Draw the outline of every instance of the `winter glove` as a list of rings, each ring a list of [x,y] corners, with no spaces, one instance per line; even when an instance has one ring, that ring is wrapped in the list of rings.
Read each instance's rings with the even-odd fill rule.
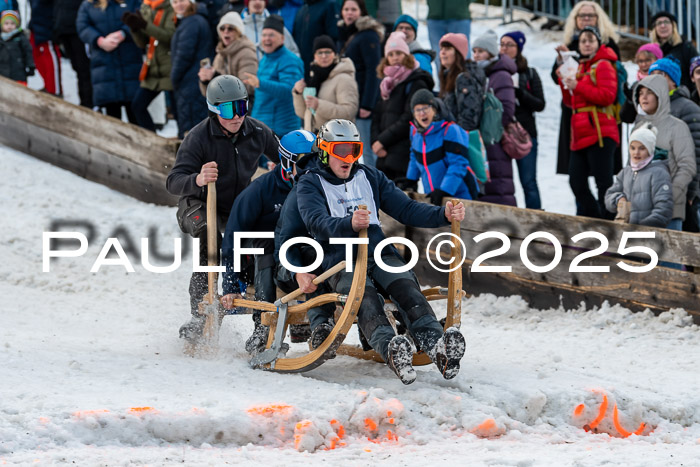
[[[146,28],[147,24],[148,24],[146,20],[145,21],[139,12],[125,12],[121,18],[122,22],[128,26],[132,31],[138,31]]]
[[[417,191],[417,180],[413,180],[406,178],[397,178],[394,182],[398,188],[404,191]]]
[[[435,189],[428,195],[430,199],[431,203],[437,206],[441,206],[442,205],[442,201],[444,197],[448,197],[452,196],[450,194],[439,189]]]
[[[617,207],[617,214],[615,218],[615,222],[622,223],[629,223],[630,217],[631,203],[622,197],[618,200]]]
[[[35,74],[35,67],[27,67],[25,71],[26,71],[27,76],[34,76]]]

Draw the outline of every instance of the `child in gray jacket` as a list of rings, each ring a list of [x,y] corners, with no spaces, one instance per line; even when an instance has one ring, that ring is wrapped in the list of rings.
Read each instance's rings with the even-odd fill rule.
[[[607,190],[605,198],[606,207],[610,212],[617,213],[616,219],[633,224],[665,228],[671,219],[673,212],[673,198],[671,186],[671,179],[668,167],[664,161],[658,160],[654,161],[657,130],[650,124],[646,124],[629,135],[629,164],[619,172],[613,185]]]

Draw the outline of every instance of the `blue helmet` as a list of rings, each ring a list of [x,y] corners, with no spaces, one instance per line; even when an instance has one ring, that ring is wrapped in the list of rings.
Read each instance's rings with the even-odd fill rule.
[[[308,154],[313,152],[312,149],[315,143],[316,137],[313,133],[305,130],[295,130],[286,134],[280,139],[279,148],[279,153],[282,169],[290,175],[295,164],[303,157]]]

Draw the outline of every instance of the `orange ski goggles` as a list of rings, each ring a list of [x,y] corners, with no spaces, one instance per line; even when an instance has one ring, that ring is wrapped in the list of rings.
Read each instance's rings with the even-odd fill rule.
[[[353,163],[361,157],[363,152],[363,142],[329,142],[319,139],[317,142],[320,149],[340,160],[347,163]]]

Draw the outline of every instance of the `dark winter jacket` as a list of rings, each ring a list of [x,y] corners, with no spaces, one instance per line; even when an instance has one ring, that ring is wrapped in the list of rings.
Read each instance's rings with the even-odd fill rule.
[[[486,145],[486,150],[491,179],[485,186],[485,195],[479,200],[499,204],[515,206],[515,190],[513,180],[513,166],[512,159],[504,152],[500,142],[492,145]],[[485,69],[488,80],[488,89],[492,90],[503,106],[502,122],[504,126],[511,122],[515,112],[515,93],[511,75],[517,72],[517,68],[514,61],[509,57],[501,55],[498,60]]]
[[[629,224],[634,224],[654,227],[665,228],[672,218],[673,206],[673,200],[670,175],[666,164],[662,161],[652,161],[649,165],[638,171],[633,170],[631,166],[627,166],[617,175],[614,183],[607,191],[605,197],[605,205],[610,212],[617,213],[617,202],[623,197],[631,204]]]
[[[233,293],[235,289],[233,266],[233,238],[234,232],[274,232],[285,200],[292,187],[291,181],[283,179],[282,170],[279,166],[273,170],[257,178],[237,196],[230,213],[226,227],[222,245],[222,264],[226,267],[226,271],[223,275],[223,294]]]
[[[27,28],[34,33],[34,39],[36,44],[45,43],[53,39],[53,0],[31,0],[31,8],[32,12],[31,19]]]
[[[692,200],[700,196],[699,188],[700,178],[700,107],[690,99],[690,94],[688,89],[682,85],[670,94],[671,114],[672,115],[684,121],[688,127],[693,138],[695,150],[695,157],[698,170],[693,180],[688,188],[687,199]]]
[[[86,1],[82,4],[78,12],[76,26],[80,39],[89,47],[90,66],[94,105],[101,106],[111,103],[122,102],[131,102],[139,86],[139,75],[142,64],[142,52],[135,44],[130,34],[129,28],[121,21],[121,17],[126,11],[134,12],[138,10],[140,5],[140,0],[126,0],[120,4],[113,0],[109,0],[107,7],[104,11],[95,4]],[[97,45],[98,39],[116,31],[120,31],[124,34],[125,38],[116,49],[110,52],[106,52]]]
[[[658,75],[652,75],[644,78],[633,88],[633,96],[635,104],[639,104],[639,86],[644,86],[656,95],[658,100],[658,107],[655,113],[651,115],[639,115],[632,130],[636,130],[646,123],[650,123],[657,128],[656,148],[655,157],[661,157],[666,160],[671,175],[674,200],[674,212],[672,218],[685,219],[687,190],[694,178],[697,170],[695,155],[695,149],[692,136],[686,124],[670,113],[670,101],[666,79]]]
[[[335,40],[338,39],[337,16],[337,8],[335,0],[306,0],[303,5],[297,10],[294,21],[294,27],[290,29],[294,39],[300,51],[300,56],[304,66],[304,76],[308,78],[311,63],[313,60],[313,42],[315,38],[321,35],[327,35]]]
[[[692,89],[694,85],[690,78],[690,63],[693,58],[698,55],[698,51],[692,44],[690,41],[683,40],[682,42],[674,46],[667,42],[660,46],[664,57],[674,56],[679,61],[681,70],[681,85],[685,86],[690,89]]]
[[[351,27],[346,26],[342,20],[338,22],[339,34],[340,38],[339,43],[341,54],[351,59],[355,65],[360,101],[359,109],[373,110],[380,94],[379,89],[380,80],[377,75],[376,69],[381,59],[382,53],[381,45],[383,38],[384,27],[376,20],[368,16],[364,16],[357,19]]]
[[[209,25],[209,29],[211,36],[211,42],[213,45],[216,44],[219,38],[217,28],[219,20],[217,14],[224,6],[227,0],[198,0],[197,3],[205,6],[206,10],[206,14],[205,18],[207,19]]]
[[[614,115],[610,113],[604,113],[603,109],[615,103],[617,92],[617,75],[615,64],[617,57],[612,50],[603,45],[592,58],[579,64],[576,78],[578,82],[572,94],[570,90],[564,88],[563,82],[560,81],[563,99],[566,106],[572,109],[571,128],[571,135],[570,150],[575,151],[599,144],[601,138],[610,138],[619,144],[619,135],[616,121]],[[600,132],[596,126],[593,111],[594,107],[597,114]],[[595,65],[595,83],[591,70]]]
[[[693,90],[691,96],[691,100],[698,105],[700,105],[700,94],[696,88],[693,88]]]
[[[0,39],[0,75],[12,80],[26,82],[28,75],[34,73],[35,66],[33,58],[31,45],[22,28],[15,30],[8,40]]]
[[[250,117],[246,117],[238,134],[234,138],[226,137],[215,116],[204,120],[194,127],[183,141],[177,153],[175,163],[166,180],[166,187],[169,193],[182,197],[192,196],[206,202],[206,187],[197,187],[196,178],[205,163],[214,161],[218,164],[217,195],[217,208],[219,216],[228,219],[234,200],[250,183],[251,178],[257,169],[260,155],[264,154],[272,161],[278,162],[278,139],[266,125]]]
[[[411,155],[406,177],[411,180],[421,179],[425,192],[431,192],[437,189],[441,190],[454,197],[468,200],[472,199],[472,193],[478,193],[478,184],[476,176],[470,166],[468,158],[469,136],[467,132],[453,122],[442,120],[432,121],[430,126],[421,132],[411,122]]]
[[[141,83],[141,87],[155,91],[172,90],[173,86],[170,77],[172,62],[170,48],[176,25],[174,21],[175,15],[170,2],[166,1],[153,8],[145,3],[141,5],[140,13],[147,23],[146,28],[135,31],[130,31],[136,45],[147,53],[151,36],[155,39],[155,51],[150,63],[146,77]],[[158,26],[154,24],[155,17],[160,10],[164,10]]]
[[[217,23],[227,12],[235,12],[240,14],[246,6],[244,0],[227,0],[223,5],[216,13]]]
[[[298,204],[301,216],[308,230],[323,247],[324,253],[322,269],[326,270],[346,258],[344,245],[330,245],[329,238],[355,238],[359,235],[351,227],[352,212],[361,204],[365,204],[374,214],[372,223],[368,229],[369,245],[369,256],[373,257],[375,246],[385,238],[375,214],[380,209],[402,224],[415,227],[437,228],[448,224],[445,215],[445,208],[413,201],[380,171],[373,167],[356,164],[347,180],[343,180],[337,177],[327,168],[316,168],[301,177],[298,186]],[[326,193],[321,178],[330,185],[338,187],[347,184],[354,180],[359,189],[351,193],[350,198],[338,198]],[[340,216],[338,211],[343,211],[344,215]],[[333,212],[329,206],[335,207]]]
[[[259,64],[257,77],[260,83],[255,92],[255,105],[253,109],[252,116],[264,122],[278,135],[283,135],[301,127],[301,121],[294,112],[292,90],[296,82],[303,78],[303,65],[300,58],[295,55],[283,45],[279,49],[270,54],[265,54]]]
[[[77,13],[82,3],[82,0],[53,0],[53,29],[54,37],[58,39],[62,36],[77,34],[76,23]]]
[[[412,96],[420,89],[432,90],[434,83],[431,74],[417,67],[405,80],[395,86],[387,100],[379,98],[372,115],[371,142],[380,141],[387,152],[386,157],[377,159],[376,167],[389,174],[399,174],[395,177],[403,177],[406,172],[410,158],[410,123],[412,119],[412,110],[410,104]]]
[[[474,61],[470,60],[465,62],[465,70],[457,77],[454,92],[446,95],[444,99],[445,104],[451,114],[455,117],[455,121],[466,131],[478,130],[480,124],[486,81],[486,74]]]
[[[279,265],[279,252],[282,245],[288,240],[295,237],[303,237],[312,238],[306,227],[299,211],[297,194],[298,184],[297,182],[289,193],[283,205],[277,225],[275,229],[275,260]],[[288,249],[286,255],[288,262],[298,267],[309,266],[304,261],[304,254],[301,252],[308,247],[304,244],[295,244]],[[317,157],[312,159],[298,176],[300,177],[305,173],[317,167],[319,164]]]
[[[530,67],[519,73],[519,86],[515,88],[516,106],[515,115],[516,119],[530,135],[533,139],[537,137],[537,131],[535,117],[535,112],[541,112],[545,107],[545,99],[541,80],[536,70]]]
[[[211,58],[213,49],[204,5],[200,4],[197,9],[197,13],[178,20],[177,27],[171,41],[171,52],[172,60],[171,79],[175,92],[178,128],[178,137],[183,138],[185,132],[191,129],[207,116],[206,100],[202,98],[199,88],[198,72],[200,68],[200,61],[205,58]]]

